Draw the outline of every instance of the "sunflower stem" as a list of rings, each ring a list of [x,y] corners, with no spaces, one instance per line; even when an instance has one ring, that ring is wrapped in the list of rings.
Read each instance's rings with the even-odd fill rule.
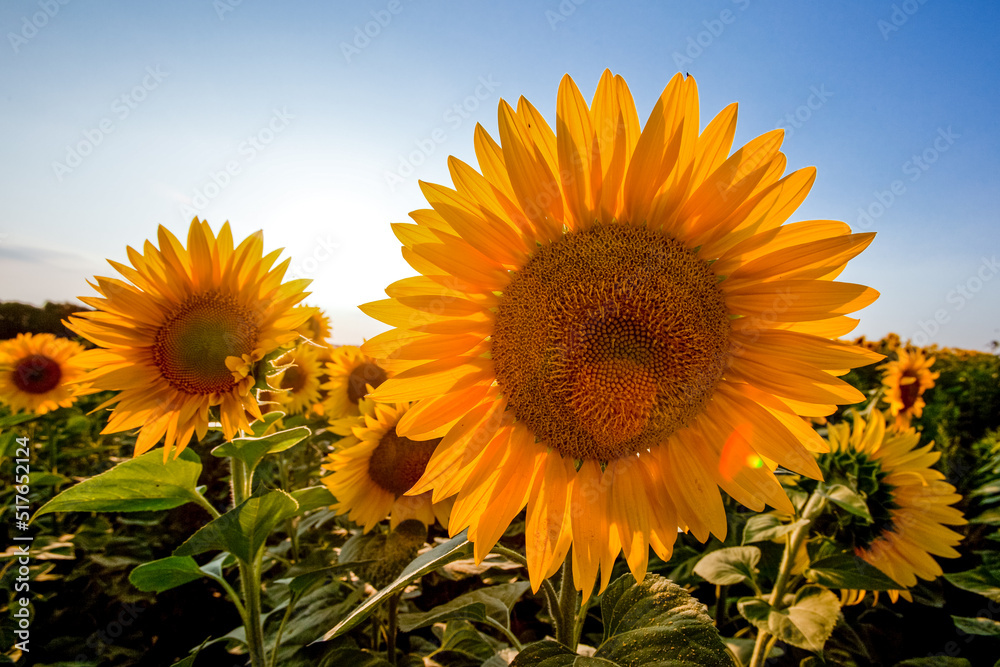
[[[810,497],[802,511],[801,519],[805,522],[794,530],[786,540],[786,545],[769,601],[772,610],[779,611],[784,608],[784,598],[791,573],[798,553],[811,528],[812,523],[822,512],[825,507],[825,498],[815,491]],[[761,629],[758,633],[749,667],[761,667],[768,654],[776,641],[776,637],[772,638],[766,630]]]
[[[195,490],[195,501],[201,506],[210,514],[213,520],[221,517],[221,513],[217,511],[206,498],[202,494]]]
[[[293,563],[298,562],[300,558],[298,535],[295,529],[295,523],[294,518],[290,517],[285,520],[285,528],[290,540],[292,559]],[[279,465],[279,473],[281,484],[281,488],[290,492],[291,486],[289,482],[288,463],[284,456],[278,457]]]
[[[244,601],[246,638],[250,654],[252,667],[266,667],[263,630],[261,616],[261,565],[263,549],[249,563],[238,558],[242,596]],[[230,456],[232,494],[234,507],[238,506],[249,498],[252,492],[252,474],[243,461]]]
[[[572,569],[571,550],[567,555],[562,567],[562,573],[559,594],[558,612],[559,616],[559,622],[556,628],[556,640],[575,651],[577,646],[576,629],[576,619],[580,604],[580,596],[574,584]]]
[[[270,667],[276,667],[277,663],[277,656],[280,645],[281,638],[291,614],[295,607],[296,597],[293,593],[289,599],[289,603],[283,616],[275,637],[274,644],[271,656]]]
[[[523,650],[523,646],[518,639],[508,627],[491,617],[487,616],[484,620],[485,623],[498,630],[510,641],[512,646],[519,651]]]
[[[594,595],[591,595],[581,604],[575,621],[574,638],[575,644],[578,645],[582,636],[582,632],[589,610],[595,599]]]
[[[554,631],[554,635],[558,636],[559,619],[560,619],[559,611],[560,607],[559,599],[559,595],[551,581],[545,578],[542,582],[541,589],[545,596],[549,613],[552,619]],[[523,567],[527,568],[527,562],[526,557],[518,552],[497,544],[493,548],[490,552],[503,556],[513,562],[517,563]]]
[[[401,596],[401,593],[397,593],[390,596],[387,602],[387,630],[386,634],[387,654],[388,662],[394,667],[397,665],[396,654],[396,639],[398,623],[398,609]]]

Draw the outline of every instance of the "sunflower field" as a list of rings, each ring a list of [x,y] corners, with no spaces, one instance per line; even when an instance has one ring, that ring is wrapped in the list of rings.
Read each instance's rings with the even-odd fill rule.
[[[878,341],[852,337],[857,312],[879,297],[874,288],[836,279],[874,237],[832,220],[789,221],[815,181],[815,168],[787,171],[778,129],[734,149],[736,106],[723,108],[700,132],[698,91],[692,76],[674,76],[643,125],[623,78],[606,71],[589,103],[568,75],[559,85],[554,125],[525,98],[499,107],[499,137],[474,129],[476,166],[449,157],[452,185],[420,184],[429,205],[392,227],[415,274],[386,286],[386,298],[359,307],[390,329],[356,346],[336,339],[336,324],[309,303],[309,280],[284,278],[290,262],[259,233],[235,240],[229,225],[193,219],[183,238],[163,226],[109,276],[94,276],[85,308],[55,305],[37,313],[11,303],[0,309],[0,452],[3,461],[2,664],[49,666],[526,667],[999,666],[1000,651],[1000,357],[989,353],[914,345],[892,334]]]

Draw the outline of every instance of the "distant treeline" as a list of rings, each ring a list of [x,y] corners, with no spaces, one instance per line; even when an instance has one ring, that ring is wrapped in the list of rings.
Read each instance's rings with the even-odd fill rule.
[[[62,320],[74,312],[87,311],[86,307],[70,303],[57,303],[47,302],[40,308],[32,305],[15,302],[0,302],[0,340],[12,338],[22,333],[49,333],[68,338],[78,338],[75,334],[62,324]]]

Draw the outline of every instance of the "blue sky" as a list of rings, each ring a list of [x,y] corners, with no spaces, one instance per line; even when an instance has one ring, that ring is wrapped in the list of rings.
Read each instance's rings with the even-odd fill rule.
[[[167,3],[69,0],[6,0],[0,8],[0,176],[5,195],[0,214],[0,299],[37,303],[91,294],[86,278],[114,274],[103,258],[125,261],[125,245],[140,247],[161,223],[182,236],[195,213],[217,227],[229,219],[238,237],[262,228],[267,248],[285,247],[296,275],[315,279],[310,302],[331,314],[337,343],[358,342],[386,328],[357,312],[356,304],[384,297],[384,285],[411,273],[388,226],[425,205],[416,181],[447,182],[447,155],[473,161],[473,129],[478,121],[495,136],[497,102],[525,95],[552,121],[559,78],[568,71],[589,98],[605,67],[626,77],[643,119],[674,72],[690,72],[699,82],[703,125],[730,102],[740,102],[737,145],[775,127],[784,127],[789,169],[817,166],[817,184],[793,219],[836,218],[878,235],[872,246],[849,266],[841,279],[873,285],[883,296],[860,314],[859,333],[878,338],[891,330],[919,342],[983,349],[1000,336],[1000,96],[998,92],[1000,4],[935,0],[768,3],[758,0],[614,3],[602,0],[437,3],[403,0],[342,3],[191,0]]]

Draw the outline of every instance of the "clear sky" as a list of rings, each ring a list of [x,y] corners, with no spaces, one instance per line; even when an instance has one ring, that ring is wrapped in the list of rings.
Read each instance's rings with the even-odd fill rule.
[[[860,314],[858,333],[877,338],[892,330],[909,339],[984,350],[1000,335],[1000,45],[1000,2],[935,0],[811,2],[744,0],[613,2],[608,0],[423,2],[419,0],[278,3],[259,0],[184,0],[166,3],[69,0],[4,0],[0,7],[0,299],[36,303],[93,294],[85,279],[114,273],[103,259],[125,260],[125,246],[141,247],[161,223],[183,237],[193,214],[207,219],[214,229],[229,219],[238,238],[263,228],[266,248],[285,247],[296,275],[315,279],[310,303],[324,308],[333,319],[335,343],[356,343],[386,328],[358,312],[355,305],[383,297],[386,284],[411,274],[388,224],[425,205],[416,181],[448,183],[446,155],[473,161],[473,130],[477,121],[495,136],[497,101],[525,96],[554,122],[556,92],[561,75],[570,73],[588,99],[605,67],[626,77],[643,121],[672,74],[689,71],[699,82],[703,124],[730,102],[740,103],[736,145],[781,125],[790,170],[815,164],[819,175],[809,198],[792,219],[844,219],[859,231],[879,232],[873,245],[849,266],[842,279],[874,286],[883,296]]]

